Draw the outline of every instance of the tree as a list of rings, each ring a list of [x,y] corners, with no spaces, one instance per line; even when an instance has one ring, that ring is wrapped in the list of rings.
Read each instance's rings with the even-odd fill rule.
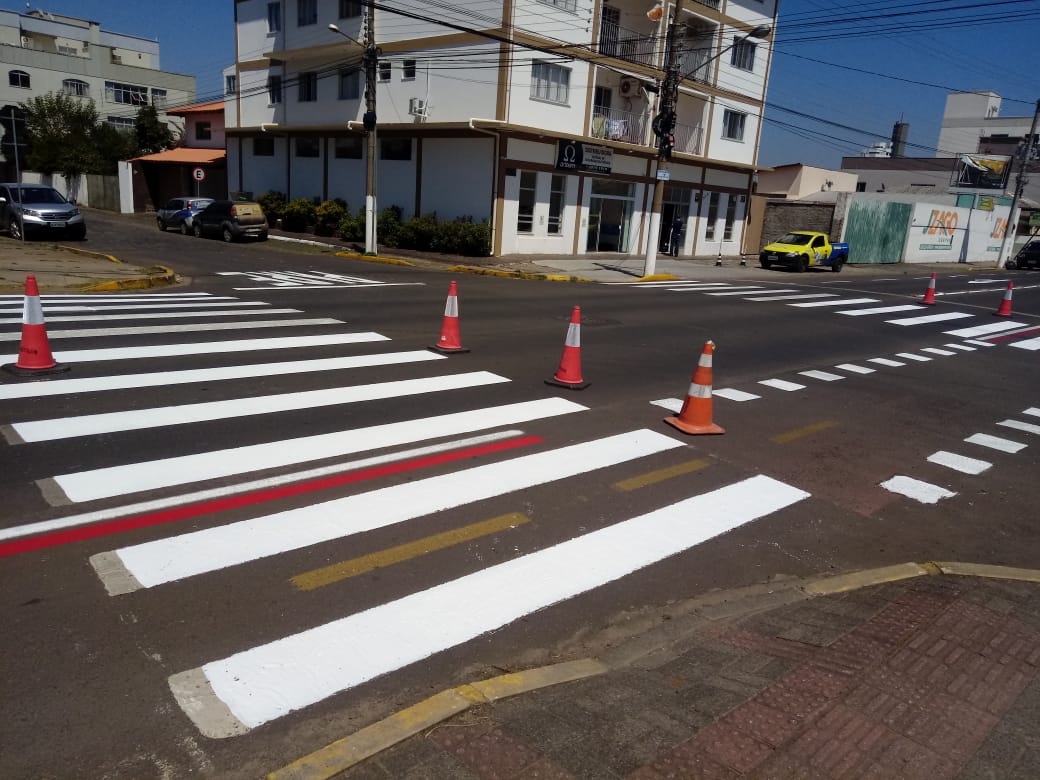
[[[97,110],[92,100],[85,100],[60,93],[49,93],[32,98],[22,105],[26,115],[26,139],[28,146],[27,163],[30,168],[46,174],[61,173],[68,182],[82,174],[96,170],[99,164],[99,155],[93,140],[94,130],[98,123]]]
[[[148,105],[142,107],[137,113],[135,129],[139,154],[149,154],[169,149],[173,144],[172,134],[167,124],[159,119],[158,114],[154,106]]]
[[[96,173],[107,174],[115,174],[117,170],[117,162],[134,158],[138,155],[137,139],[136,134],[130,130],[117,128],[107,123],[102,122],[95,127],[93,133],[93,140],[99,156],[99,167]]]

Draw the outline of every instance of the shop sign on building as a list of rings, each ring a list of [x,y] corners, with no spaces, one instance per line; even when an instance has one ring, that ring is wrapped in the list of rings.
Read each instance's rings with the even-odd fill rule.
[[[574,140],[558,140],[556,165],[557,169],[609,174],[612,170],[612,161],[613,151],[610,147],[588,144]]]

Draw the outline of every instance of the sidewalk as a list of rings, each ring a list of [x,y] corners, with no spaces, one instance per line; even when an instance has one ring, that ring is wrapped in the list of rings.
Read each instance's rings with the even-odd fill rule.
[[[0,294],[24,294],[26,275],[34,275],[43,294],[58,294],[106,292],[144,289],[169,285],[177,281],[176,272],[164,266],[141,268],[123,263],[113,256],[94,251],[70,248],[41,242],[16,242],[0,237]]]
[[[1040,679],[1040,572],[958,564],[905,564],[851,575],[811,581],[788,580],[699,599],[658,614],[656,627],[611,647],[600,656],[527,671],[449,690],[271,774],[268,778],[392,778],[398,780],[579,778],[649,780],[669,778],[780,780],[994,778],[1040,777]]]

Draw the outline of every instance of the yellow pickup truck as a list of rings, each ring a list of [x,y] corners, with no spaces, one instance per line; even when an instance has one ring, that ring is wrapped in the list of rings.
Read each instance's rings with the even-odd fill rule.
[[[776,241],[765,246],[760,252],[760,263],[762,268],[768,269],[775,265],[792,265],[795,271],[803,272],[812,267],[828,267],[834,272],[840,272],[849,255],[849,247],[847,243],[831,243],[827,235],[823,233],[807,231],[792,231]]]

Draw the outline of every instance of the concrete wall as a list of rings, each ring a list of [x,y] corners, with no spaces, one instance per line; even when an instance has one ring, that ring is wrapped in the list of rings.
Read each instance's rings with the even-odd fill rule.
[[[52,187],[68,199],[74,201],[79,205],[87,207],[111,210],[119,210],[119,189],[117,176],[87,175],[75,178],[69,183],[61,174],[45,174],[33,171],[21,171],[21,182],[27,184],[45,184]]]

